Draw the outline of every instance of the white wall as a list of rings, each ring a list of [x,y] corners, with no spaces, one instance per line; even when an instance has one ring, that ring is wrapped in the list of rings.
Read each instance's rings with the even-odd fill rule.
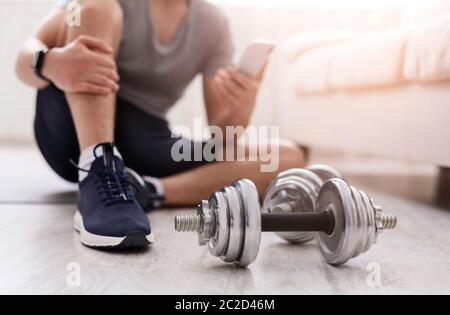
[[[288,0],[214,0],[218,4],[222,5],[230,16],[237,49],[237,56],[241,53],[247,43],[256,38],[271,38],[281,43],[290,36],[306,30],[325,28],[356,28],[378,30],[397,26],[404,21],[406,15],[399,11],[405,0],[387,1],[371,1],[341,0],[342,7],[336,6],[337,0],[296,1]],[[0,140],[32,140],[32,121],[34,113],[34,91],[21,84],[14,75],[14,61],[17,50],[55,1],[49,0],[0,0]],[[281,96],[275,94],[277,84],[284,84],[283,74],[277,72],[276,62],[268,70],[267,78],[262,90],[254,119],[256,124],[276,124],[278,120],[277,101]],[[175,110],[169,114],[172,124],[192,126],[193,117],[200,117],[204,115],[200,85],[197,79]],[[407,3],[423,2],[424,0],[411,1]]]
[[[36,26],[39,20],[48,12],[50,5],[50,1],[19,1],[21,0],[8,1],[0,0],[0,139],[28,139],[31,135],[31,124],[33,112],[33,100],[34,91],[23,86],[17,79],[14,73],[14,59],[19,48],[23,42]]]

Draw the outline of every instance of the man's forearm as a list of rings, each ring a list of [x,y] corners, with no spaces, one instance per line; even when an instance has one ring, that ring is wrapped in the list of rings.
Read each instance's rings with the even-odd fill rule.
[[[36,75],[31,67],[34,53],[46,46],[37,38],[32,38],[27,41],[17,57],[16,66],[16,73],[20,80],[26,84],[32,87],[40,89],[48,85],[48,82],[41,79]]]

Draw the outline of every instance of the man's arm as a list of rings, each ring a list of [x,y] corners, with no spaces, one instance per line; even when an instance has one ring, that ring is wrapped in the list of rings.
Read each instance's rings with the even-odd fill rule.
[[[74,41],[66,45],[66,26],[65,22],[66,12],[60,9],[51,12],[38,28],[33,37],[28,39],[19,53],[16,63],[16,74],[25,84],[39,89],[46,87],[49,83],[36,76],[31,66],[34,53],[45,47],[49,48],[42,71],[43,76],[51,81],[64,92],[73,92],[101,94],[108,94],[119,89],[117,82],[119,78],[115,64],[110,57],[114,50],[102,40],[86,36],[81,36]]]
[[[44,88],[48,83],[35,75],[31,67],[33,56],[36,51],[38,51],[44,47],[56,47],[57,45],[59,30],[64,23],[65,13],[61,10],[53,10],[44,20],[33,36],[26,41],[23,47],[20,51],[16,61],[16,74],[25,84],[37,88]]]

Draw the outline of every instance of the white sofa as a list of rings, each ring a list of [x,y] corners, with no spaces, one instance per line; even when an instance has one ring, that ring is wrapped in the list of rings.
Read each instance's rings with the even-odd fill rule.
[[[312,147],[341,150],[347,153],[366,154],[404,159],[414,161],[431,163],[440,166],[450,167],[450,83],[437,83],[424,85],[409,84],[390,88],[335,93],[328,95],[312,95],[299,97],[291,90],[287,90],[285,101],[279,105],[279,118],[282,136]]]
[[[430,33],[415,30],[411,34],[401,30],[386,36],[386,44],[383,48],[379,36],[372,39],[359,35],[354,35],[365,40],[356,42],[344,33],[332,40],[328,33],[325,37],[327,43],[309,42],[297,37],[297,50],[301,51],[301,57],[286,54],[277,61],[285,73],[286,83],[278,85],[280,97],[277,102],[278,116],[282,136],[311,147],[340,150],[349,153],[389,157],[428,163],[443,167],[450,167],[450,70],[450,22],[439,36],[443,47],[439,47],[437,41],[429,40]],[[437,73],[438,77],[434,78],[426,71],[420,71],[420,62]],[[414,34],[420,34],[427,45],[437,45],[424,48]],[[445,50],[434,57],[439,48]],[[430,62],[430,58],[434,58],[441,63]],[[310,41],[315,35],[307,34]],[[398,58],[399,63],[398,70],[396,63]],[[337,75],[335,69],[339,69]]]

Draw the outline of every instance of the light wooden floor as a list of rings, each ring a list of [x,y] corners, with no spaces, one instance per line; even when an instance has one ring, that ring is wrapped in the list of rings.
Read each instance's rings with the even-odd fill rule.
[[[149,294],[156,293],[179,294],[306,294],[429,293],[450,293],[450,212],[432,205],[431,200],[433,169],[425,166],[405,165],[371,160],[363,163],[352,159],[341,160],[331,159],[327,160],[339,165],[350,181],[368,189],[375,201],[399,216],[399,226],[397,230],[385,233],[370,251],[340,268],[331,267],[324,263],[314,245],[290,246],[272,234],[264,235],[260,255],[256,263],[246,270],[223,264],[217,259],[209,256],[206,249],[197,247],[196,235],[177,234],[173,230],[173,216],[187,210],[161,210],[149,215],[157,238],[156,244],[148,250],[120,253],[95,251],[82,246],[72,227],[73,204],[35,204],[36,201],[58,192],[59,182],[45,167],[36,152],[28,149],[14,148],[0,148],[0,184],[10,196],[0,195],[0,254],[0,294],[20,293],[79,294],[102,293]],[[381,266],[381,287],[372,287],[367,284],[368,274],[367,265],[375,262]],[[67,277],[72,274],[66,268],[71,263],[77,263],[81,269],[81,285],[77,287],[67,286]],[[27,181],[22,168],[38,174]],[[63,195],[71,186],[61,183],[60,188]],[[27,203],[19,202],[20,192]]]

